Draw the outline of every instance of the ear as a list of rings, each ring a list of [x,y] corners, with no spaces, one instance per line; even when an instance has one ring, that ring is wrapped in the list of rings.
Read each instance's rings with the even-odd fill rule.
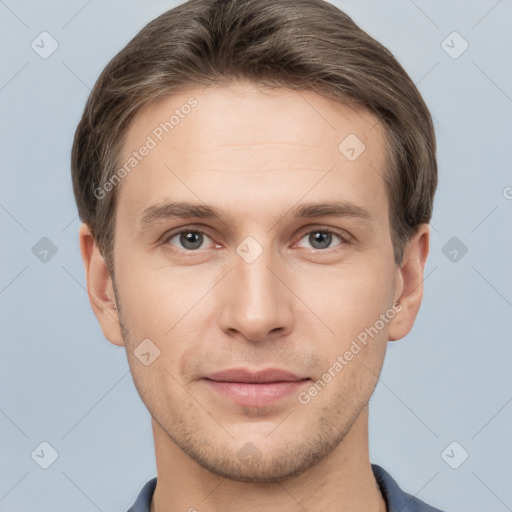
[[[88,225],[83,223],[80,228],[79,233],[79,239],[82,259],[85,266],[87,289],[91,306],[97,318],[104,335],[112,344],[120,346],[124,345],[122,337],[118,313],[112,281],[105,262]]]
[[[424,270],[429,250],[430,230],[428,224],[421,224],[413,237],[407,244],[404,251],[404,255],[402,263],[397,269],[395,287],[395,292],[394,303],[399,303],[396,314],[389,324],[388,337],[389,341],[394,341],[402,338],[407,335],[412,328],[421,304],[423,293],[423,288]]]

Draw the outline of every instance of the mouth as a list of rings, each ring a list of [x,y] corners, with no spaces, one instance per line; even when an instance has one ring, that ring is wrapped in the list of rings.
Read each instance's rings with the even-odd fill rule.
[[[310,379],[299,376],[284,370],[271,368],[255,372],[240,368],[234,368],[209,375],[203,379],[211,390],[241,406],[252,407],[262,407],[270,405],[299,390]]]

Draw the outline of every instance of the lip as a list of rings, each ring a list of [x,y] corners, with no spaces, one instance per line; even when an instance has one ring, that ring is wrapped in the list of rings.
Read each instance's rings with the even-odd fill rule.
[[[233,368],[208,375],[206,378],[210,380],[228,382],[258,383],[277,382],[291,382],[301,380],[304,378],[285,370],[274,368],[269,368],[262,370],[252,372],[244,368]]]
[[[203,379],[211,389],[223,396],[228,398],[240,406],[261,407],[270,405],[298,390],[310,378],[303,378],[285,370],[273,368],[252,372],[242,368],[235,368],[214,373]]]

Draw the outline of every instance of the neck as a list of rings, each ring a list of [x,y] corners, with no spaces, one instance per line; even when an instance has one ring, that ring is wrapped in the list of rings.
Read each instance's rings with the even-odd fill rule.
[[[152,420],[157,467],[157,485],[152,499],[151,512],[175,512],[179,511],[202,512],[291,512],[300,511],[317,512],[329,510],[352,512],[363,510],[370,512],[386,512],[386,506],[371,468],[368,445],[368,410],[366,406],[341,443],[326,457],[303,473],[280,483],[257,483],[232,481],[219,476],[204,468],[191,459],[178,448],[156,421]]]

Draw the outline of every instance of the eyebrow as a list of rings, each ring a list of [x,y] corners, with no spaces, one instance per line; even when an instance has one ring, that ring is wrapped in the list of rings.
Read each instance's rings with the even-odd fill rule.
[[[226,222],[226,216],[215,208],[207,205],[183,202],[166,202],[161,204],[151,206],[145,209],[140,220],[141,227],[145,228],[158,221],[173,218],[179,218],[183,219],[194,218],[205,218],[221,220],[222,222]],[[335,202],[309,203],[294,206],[290,211],[290,215],[295,218],[338,217],[356,218],[367,221],[372,221],[372,217],[368,209],[349,201],[333,201]]]

